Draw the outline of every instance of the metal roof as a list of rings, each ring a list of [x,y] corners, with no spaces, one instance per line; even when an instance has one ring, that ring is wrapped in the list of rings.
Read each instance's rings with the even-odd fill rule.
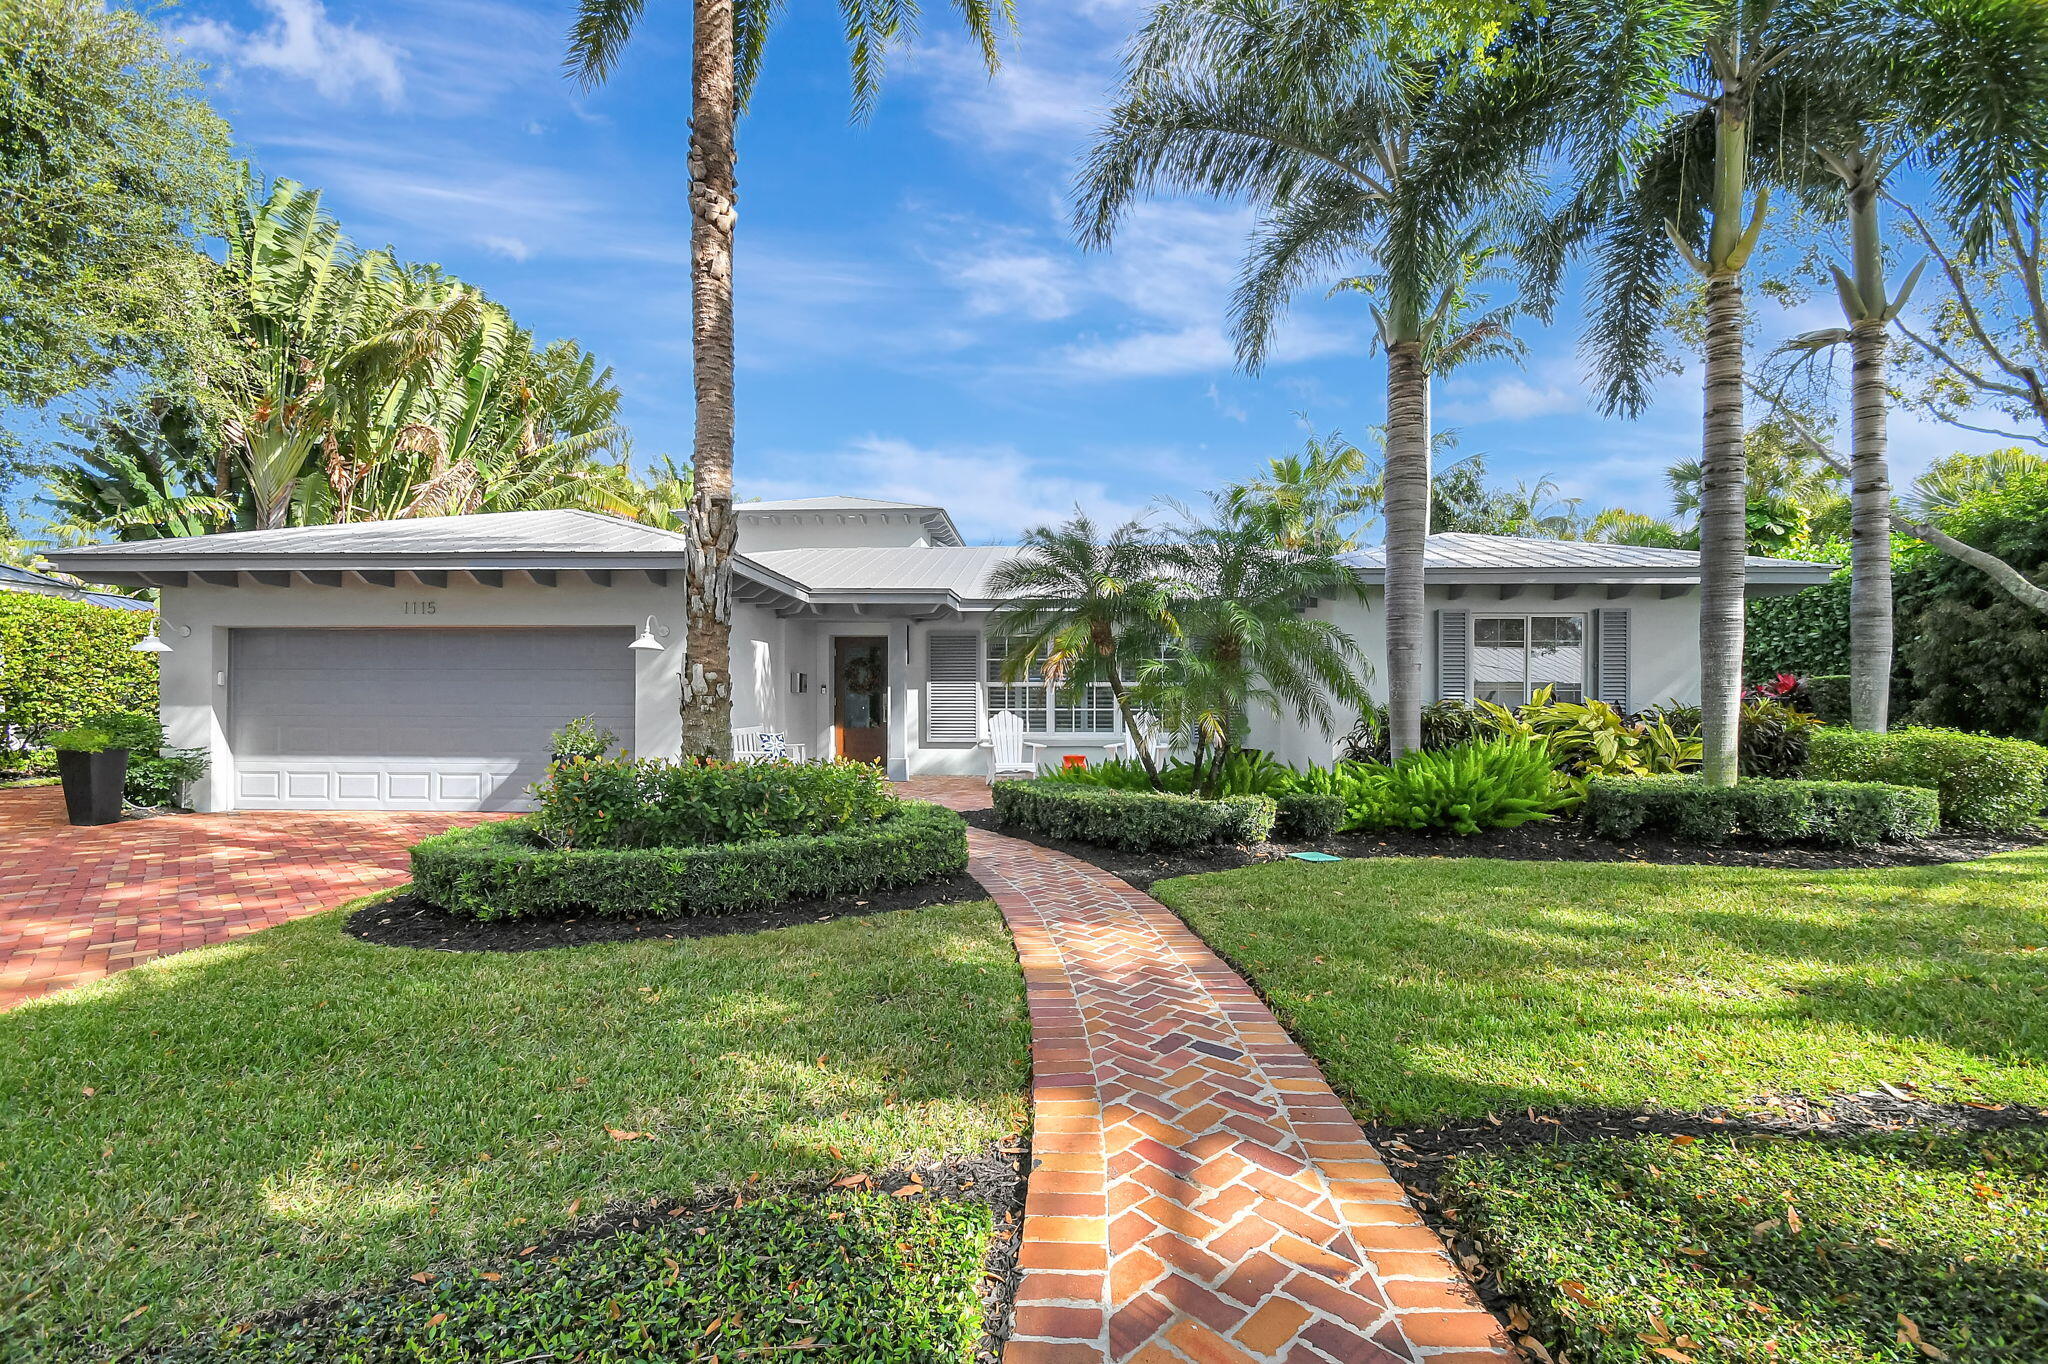
[[[243,567],[401,567],[416,564],[522,567],[609,560],[642,560],[649,556],[681,562],[690,544],[685,535],[582,509],[478,514],[308,526],[109,544],[58,552],[50,557],[67,571],[90,577],[95,570],[193,569]]]
[[[802,588],[813,598],[831,595],[945,593],[960,601],[981,601],[989,599],[986,583],[995,566],[1021,553],[1017,546],[929,547],[892,547],[801,548],[751,552],[742,559]]]
[[[1495,581],[1507,576],[1564,581],[1698,581],[1701,557],[1697,551],[1460,532],[1429,535],[1424,551],[1425,576],[1434,581]],[[1813,583],[1825,582],[1840,566],[1750,555],[1749,574],[1758,581]],[[1374,546],[1342,556],[1368,581],[1379,581],[1385,566],[1383,547]]]
[[[859,514],[864,512],[897,513],[922,518],[936,544],[957,548],[964,543],[947,510],[937,506],[854,496],[834,496],[752,501],[735,504],[734,511],[737,516],[757,515],[773,519],[785,514],[794,515]]]

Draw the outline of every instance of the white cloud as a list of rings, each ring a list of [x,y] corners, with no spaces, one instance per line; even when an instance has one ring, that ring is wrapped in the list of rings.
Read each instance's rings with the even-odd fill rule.
[[[271,17],[261,29],[244,31],[217,20],[199,20],[172,26],[173,35],[197,52],[218,57],[228,68],[256,69],[310,82],[320,94],[335,101],[350,98],[361,88],[377,95],[388,105],[397,105],[404,91],[400,49],[384,39],[330,19],[321,0],[255,0]]]
[[[1063,521],[1078,506],[1101,521],[1116,523],[1144,513],[1147,507],[1112,492],[1104,481],[1067,475],[1007,444],[925,447],[900,438],[869,435],[827,455],[793,458],[785,462],[815,471],[802,477],[750,481],[744,495],[774,497],[841,493],[923,503],[947,508],[970,543],[1012,542],[1024,528]]]

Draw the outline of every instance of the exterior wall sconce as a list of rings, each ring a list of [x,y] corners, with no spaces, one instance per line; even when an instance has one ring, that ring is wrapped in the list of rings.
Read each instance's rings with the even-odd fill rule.
[[[655,617],[650,615],[638,637],[628,646],[630,650],[659,652],[664,651],[666,647],[656,635],[665,636],[670,632],[664,627],[660,627]]]
[[[160,618],[153,626],[150,632],[135,644],[131,646],[129,651],[150,654],[167,654],[175,651],[173,647],[162,637],[166,626]],[[191,636],[191,630],[189,626],[172,627],[177,630],[181,638]]]

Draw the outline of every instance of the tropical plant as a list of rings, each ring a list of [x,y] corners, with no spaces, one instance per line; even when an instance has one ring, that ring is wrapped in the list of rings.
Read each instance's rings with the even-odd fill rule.
[[[1089,516],[1079,513],[1059,527],[1037,527],[1025,532],[1019,553],[996,566],[986,590],[1001,603],[989,622],[989,633],[1010,638],[1011,650],[1003,665],[1006,680],[1014,682],[1038,670],[1049,685],[1065,689],[1105,684],[1144,769],[1156,787],[1158,778],[1144,716],[1130,703],[1129,688],[1142,658],[1156,654],[1170,631],[1164,545],[1138,521],[1125,523],[1103,536]]]
[[[1378,17],[1361,7],[1319,5],[1297,0],[1168,0],[1136,39],[1116,106],[1100,131],[1076,189],[1075,226],[1086,244],[1106,245],[1136,197],[1157,189],[1247,198],[1261,213],[1233,305],[1239,356],[1248,369],[1259,368],[1290,297],[1311,283],[1337,277],[1339,289],[1366,295],[1389,367],[1385,473],[1387,678],[1393,747],[1398,753],[1416,747],[1421,699],[1422,562],[1431,498],[1429,380],[1465,361],[1517,349],[1508,325],[1516,307],[1494,305],[1481,290],[1501,269],[1496,229],[1487,209],[1519,184],[1528,162],[1492,154],[1504,142],[1486,130],[1517,115],[1511,101],[1475,104],[1464,51],[1418,58],[1388,49]]]
[[[782,6],[775,0],[692,0],[691,91],[689,157],[693,323],[692,365],[695,384],[694,482],[688,529],[694,541],[694,581],[686,605],[686,656],[682,690],[683,752],[730,757],[732,682],[730,647],[730,576],[737,530],[733,514],[734,374],[733,260],[737,186],[736,122],[754,91],[770,29]],[[919,0],[844,0],[841,11],[851,70],[855,113],[864,116],[872,107],[889,44],[916,29]],[[616,67],[643,13],[646,0],[582,0],[569,36],[567,66],[587,90],[602,84]],[[1010,17],[1009,0],[953,0],[991,72],[996,68],[996,16]]]

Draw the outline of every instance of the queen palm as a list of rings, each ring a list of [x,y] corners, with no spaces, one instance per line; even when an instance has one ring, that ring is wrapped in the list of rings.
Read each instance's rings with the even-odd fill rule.
[[[1486,208],[1518,191],[1536,143],[1497,135],[1542,83],[1511,74],[1492,84],[1484,107],[1472,98],[1478,87],[1458,58],[1393,60],[1379,53],[1377,28],[1356,7],[1315,5],[1296,0],[1175,0],[1164,6],[1142,35],[1116,106],[1099,134],[1076,190],[1075,223],[1085,243],[1106,246],[1135,198],[1154,189],[1247,198],[1262,212],[1232,307],[1240,360],[1250,370],[1262,366],[1287,303],[1302,287],[1350,274],[1338,287],[1367,295],[1387,364],[1386,458],[1383,477],[1389,730],[1396,754],[1420,747],[1424,556],[1430,509],[1430,378],[1466,361],[1513,350],[1509,308],[1491,308],[1478,288],[1500,263]]]
[[[1139,521],[1128,522],[1102,536],[1091,517],[1078,513],[1061,527],[1037,527],[1025,533],[1019,554],[996,566],[987,588],[1002,604],[990,620],[989,633],[1011,640],[1003,672],[1013,682],[1036,670],[1053,687],[1107,686],[1140,761],[1156,787],[1159,776],[1138,708],[1130,704],[1128,684],[1142,659],[1152,657],[1167,632],[1163,545]]]
[[[693,465],[695,480],[688,527],[691,540],[682,699],[682,752],[729,757],[732,684],[730,649],[730,573],[736,531],[733,514],[734,372],[733,258],[736,217],[736,124],[754,88],[770,27],[782,8],[778,0],[691,0],[692,36],[689,182],[695,407]],[[921,11],[918,0],[843,0],[839,6],[850,57],[856,114],[871,109],[889,46],[912,35]],[[602,84],[614,69],[644,12],[645,0],[582,0],[569,37],[567,68],[587,89]],[[1009,0],[952,0],[990,70],[995,70],[997,17],[1009,18]]]

